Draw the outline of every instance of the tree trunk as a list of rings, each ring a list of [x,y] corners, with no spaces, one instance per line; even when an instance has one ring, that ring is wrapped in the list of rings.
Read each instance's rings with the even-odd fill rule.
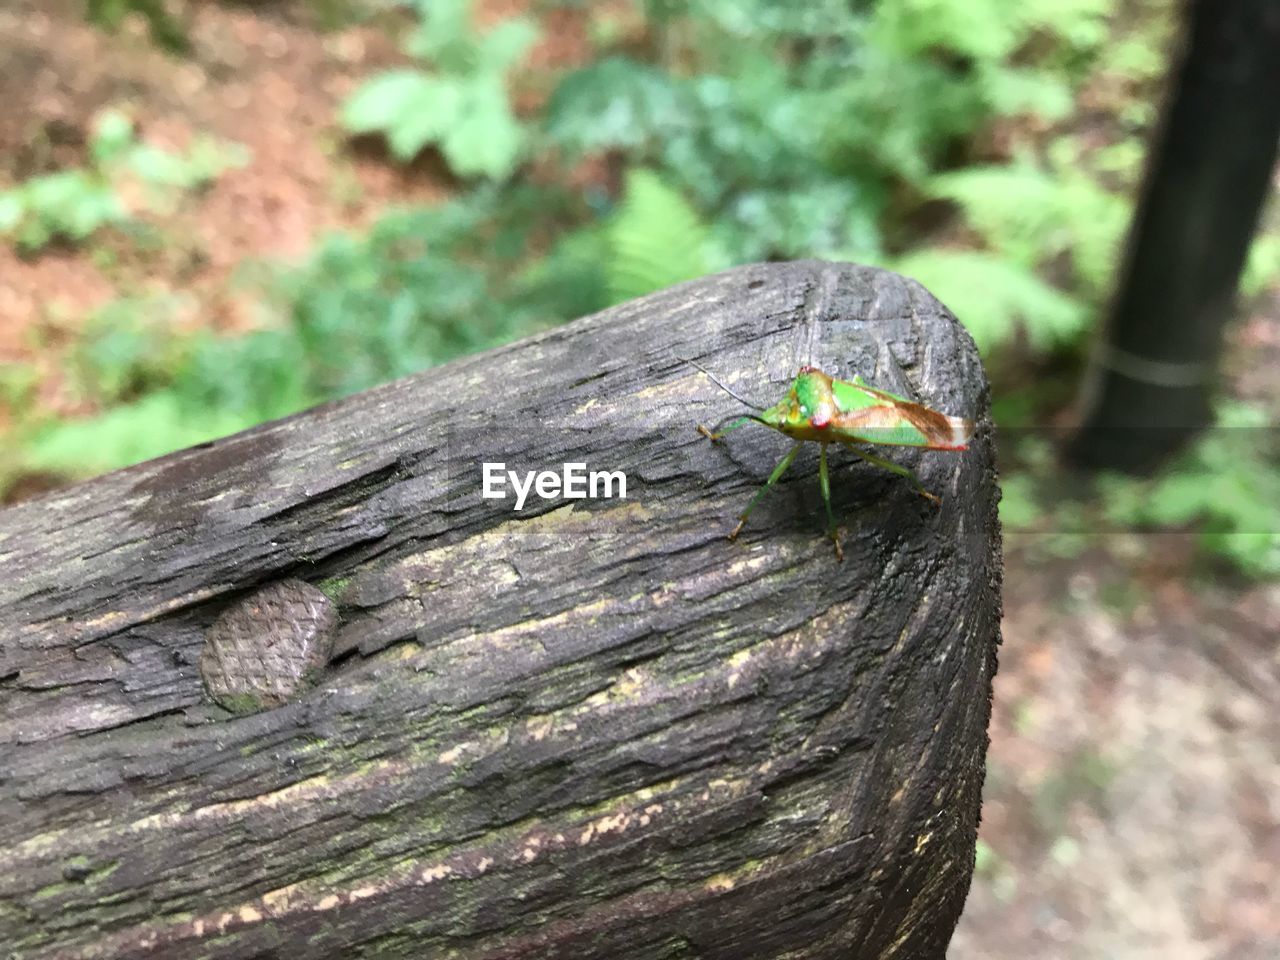
[[[1072,459],[1086,465],[1144,472],[1157,467],[1211,421],[1210,395],[1224,326],[1232,314],[1238,283],[1268,190],[1280,137],[1280,5],[1273,0],[1197,0],[1188,7],[1188,44],[1154,145],[1108,327],[1096,349],[1084,392],[1084,425],[1069,447]]]
[[[669,289],[527,340],[0,511],[0,940],[13,956],[215,958],[942,958],[971,879],[999,619],[999,536],[987,391],[972,340],[919,284],[877,269],[813,262],[752,265]],[[807,452],[733,543],[724,534],[789,442],[764,428],[745,428],[713,446],[693,430],[741,409],[680,357],[695,358],[742,393],[770,403],[804,362],[980,419],[967,452],[896,451],[945,502],[935,509],[901,479],[834,452],[833,498],[846,540],[842,565],[825,539],[814,452]],[[203,643],[261,643],[271,621],[302,631],[325,604],[336,614],[333,652],[316,685],[258,712],[234,713],[212,704],[201,683]],[[482,499],[480,463],[524,471],[575,462],[627,475],[626,499]]]

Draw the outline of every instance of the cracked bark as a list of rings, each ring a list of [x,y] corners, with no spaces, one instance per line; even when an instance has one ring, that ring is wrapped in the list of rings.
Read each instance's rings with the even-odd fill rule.
[[[942,957],[971,879],[999,619],[999,534],[987,391],[972,340],[920,285],[869,267],[805,262],[748,266],[670,289],[524,341],[0,511],[0,941],[18,958],[145,957],[765,958]],[[945,502],[935,510],[906,483],[833,450],[833,493],[848,558],[837,566],[824,535],[814,452],[807,451],[733,544],[724,533],[790,441],[746,427],[713,447],[693,431],[739,408],[678,356],[695,357],[745,394],[770,402],[803,362],[980,418],[979,434],[967,453],[897,452]],[[196,667],[204,630],[239,596],[287,576],[321,586],[340,606],[336,654],[317,688],[283,707],[236,718],[204,699]],[[628,475],[627,499],[526,504],[480,499],[480,461],[528,471],[577,461]]]

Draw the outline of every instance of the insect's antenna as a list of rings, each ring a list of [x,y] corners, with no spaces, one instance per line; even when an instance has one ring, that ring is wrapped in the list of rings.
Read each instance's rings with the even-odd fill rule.
[[[713,383],[736,400],[756,410],[765,410],[763,406],[746,399],[738,394],[723,383],[713,374],[699,363],[691,359],[672,354],[678,359],[690,364],[698,369],[711,379]]]

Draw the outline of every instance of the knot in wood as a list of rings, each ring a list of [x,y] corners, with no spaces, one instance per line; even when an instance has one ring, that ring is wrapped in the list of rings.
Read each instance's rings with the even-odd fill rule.
[[[282,705],[310,687],[331,655],[338,616],[333,602],[317,588],[295,578],[273,583],[247,596],[223,613],[208,629],[198,665],[208,696],[220,705],[239,714]]]

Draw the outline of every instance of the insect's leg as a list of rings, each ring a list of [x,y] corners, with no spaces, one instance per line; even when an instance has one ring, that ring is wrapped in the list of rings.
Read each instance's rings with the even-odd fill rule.
[[[730,540],[734,540],[745,524],[750,514],[762,497],[773,484],[777,482],[794,461],[802,446],[802,442],[797,441],[790,450],[775,467],[767,481],[757,492],[741,515],[738,523],[729,535]]]
[[[827,460],[827,443],[820,443],[819,468],[819,481],[828,521],[828,533],[833,542],[838,562],[843,560],[843,552],[840,542],[838,528],[835,520],[830,498],[830,487]]]
[[[697,431],[713,441],[720,439],[726,433],[736,428],[752,421],[752,417],[739,417],[734,421],[714,432],[701,424],[697,425]],[[726,421],[721,421],[722,424]]]
[[[879,467],[904,477],[912,483],[920,494],[936,504],[941,504],[940,498],[926,489],[916,475],[910,469],[888,460],[873,455],[859,447],[854,450],[858,456]]]

